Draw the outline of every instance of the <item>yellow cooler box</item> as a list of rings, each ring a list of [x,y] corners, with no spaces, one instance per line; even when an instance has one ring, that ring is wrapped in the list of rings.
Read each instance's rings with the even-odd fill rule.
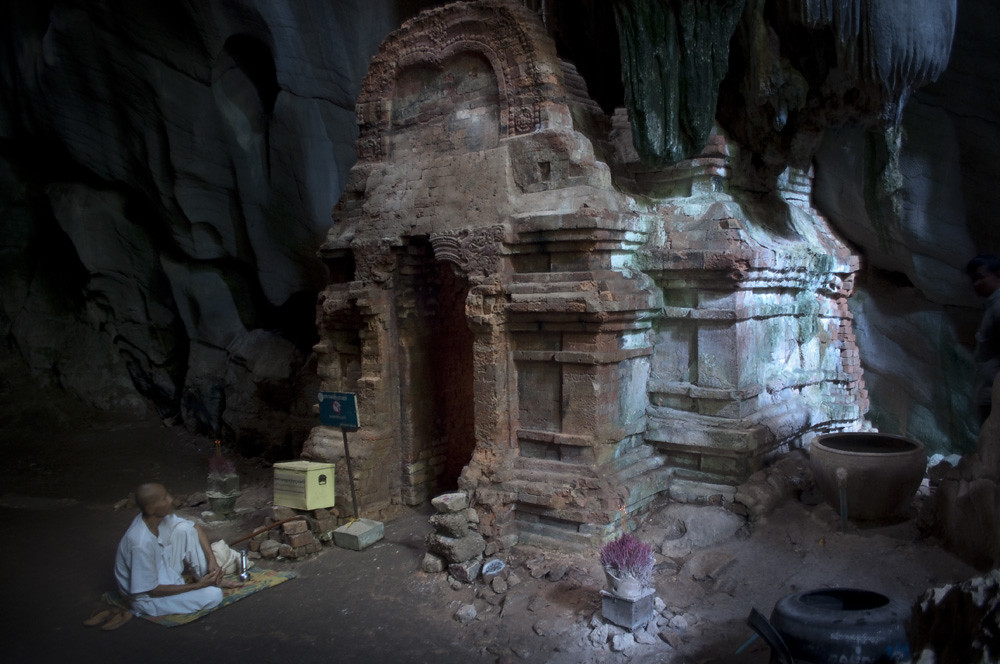
[[[274,504],[291,508],[308,510],[332,507],[335,503],[334,484],[334,465],[329,463],[321,463],[302,460],[276,463],[273,465],[274,473]]]

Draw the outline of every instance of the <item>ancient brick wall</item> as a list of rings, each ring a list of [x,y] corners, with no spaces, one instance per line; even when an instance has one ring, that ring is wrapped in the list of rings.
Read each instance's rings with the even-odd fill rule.
[[[775,454],[802,444],[819,431],[863,428],[866,400],[846,303],[858,262],[809,204],[810,179],[790,171],[770,197],[747,197],[728,184],[735,147],[717,132],[701,155],[655,171],[638,164],[623,117],[604,117],[570,63],[560,62],[536,15],[515,4],[482,1],[449,5],[422,14],[389,36],[371,65],[359,104],[359,157],[321,253],[333,276],[321,297],[319,353],[324,388],[357,392],[364,426],[352,436],[363,514],[386,515],[399,504],[416,504],[455,484],[470,493],[491,552],[519,541],[566,548],[594,546],[661,496],[685,501],[733,494],[733,487]],[[334,432],[317,426],[306,445],[306,454],[339,461],[341,454]]]

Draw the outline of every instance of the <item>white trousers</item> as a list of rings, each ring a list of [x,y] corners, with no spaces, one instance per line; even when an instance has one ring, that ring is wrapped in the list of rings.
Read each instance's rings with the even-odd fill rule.
[[[159,547],[158,576],[158,585],[177,585],[185,583],[182,574],[186,562],[198,578],[207,573],[207,562],[201,546],[197,530],[192,522],[185,520],[176,520],[176,526],[166,533],[161,532],[159,539],[167,544]],[[132,608],[135,613],[156,616],[180,613],[190,613],[213,607],[220,603],[223,596],[221,587],[209,586],[166,597],[139,596],[133,599]]]

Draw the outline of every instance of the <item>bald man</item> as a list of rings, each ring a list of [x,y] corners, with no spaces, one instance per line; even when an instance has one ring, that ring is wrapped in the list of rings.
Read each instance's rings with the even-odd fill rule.
[[[149,483],[139,486],[134,494],[141,513],[135,518],[119,544],[116,556],[114,571],[120,592],[131,600],[132,611],[137,614],[154,616],[194,612],[218,605],[223,596],[222,588],[238,587],[241,583],[224,579],[224,570],[218,565],[204,530],[194,523],[173,513],[173,499],[162,484]],[[183,577],[186,568],[198,579],[192,583],[186,583]]]

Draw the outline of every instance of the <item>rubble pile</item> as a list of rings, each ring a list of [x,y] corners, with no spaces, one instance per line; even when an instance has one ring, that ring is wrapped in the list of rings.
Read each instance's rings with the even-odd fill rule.
[[[425,556],[422,567],[425,572],[434,573],[447,570],[452,578],[461,583],[470,583],[476,580],[482,568],[484,551],[486,547],[486,541],[478,531],[479,518],[476,510],[470,507],[468,494],[464,492],[454,492],[440,495],[431,501],[438,513],[429,519],[434,531],[427,536],[428,552]]]
[[[252,557],[271,559],[278,557],[297,559],[320,551],[323,545],[332,543],[334,530],[337,526],[337,513],[334,509],[295,510],[291,508],[275,506],[265,522],[265,529],[249,538],[248,548]]]

